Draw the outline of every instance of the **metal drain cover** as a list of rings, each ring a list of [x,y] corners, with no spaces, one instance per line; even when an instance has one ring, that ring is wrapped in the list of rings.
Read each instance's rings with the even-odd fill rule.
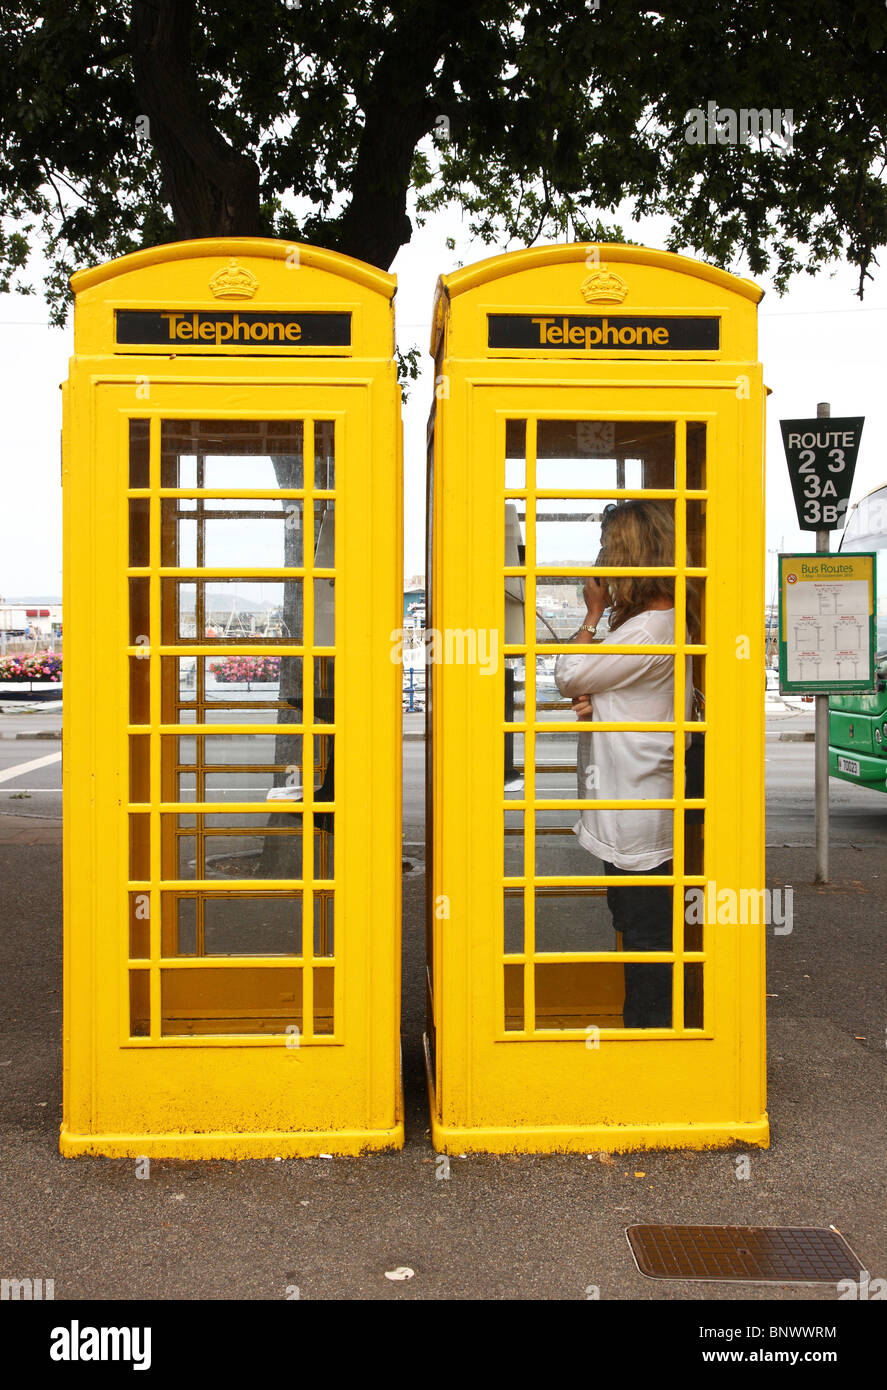
[[[830,1228],[799,1228],[698,1225],[679,1226],[635,1225],[625,1231],[639,1271],[652,1278],[788,1283],[835,1283],[842,1279],[858,1280],[865,1268],[840,1234]]]

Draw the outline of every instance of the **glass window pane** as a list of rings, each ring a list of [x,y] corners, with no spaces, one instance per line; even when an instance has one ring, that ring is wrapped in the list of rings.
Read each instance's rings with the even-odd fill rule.
[[[520,964],[504,964],[504,1007],[506,1031],[522,1031],[524,1027],[524,966]]]
[[[150,976],[148,970],[131,970],[129,974],[130,996],[130,1035],[134,1037],[144,1037],[150,1035]]]
[[[129,645],[148,646],[150,632],[150,609],[149,580],[129,580]]]
[[[521,954],[524,949],[524,900],[522,888],[505,888],[504,893],[504,954]]]
[[[684,1028],[700,1029],[704,1027],[704,967],[702,963],[692,963],[684,965]]]
[[[581,845],[574,832],[580,813],[576,811],[544,810],[535,812],[535,872],[537,876],[590,875],[601,873],[601,868],[590,853]]]
[[[150,739],[148,735],[130,736],[130,777],[129,798],[132,803],[150,803]]]
[[[615,947],[612,919],[607,907],[605,888],[588,887],[584,888],[556,887],[537,888],[535,894],[535,946],[538,953],[559,952],[612,951]]]
[[[146,724],[150,722],[150,659],[145,657],[129,657],[130,695],[130,722],[134,724]]]
[[[198,950],[198,909],[201,904],[196,894],[181,894],[168,891],[161,893],[161,952],[164,957],[195,956]]]
[[[504,667],[505,703],[504,718],[506,723],[522,723],[525,718],[524,696],[525,692],[525,657],[505,657]]]
[[[230,487],[256,489],[266,487],[273,490],[303,487],[303,421],[245,421],[163,420],[161,426],[161,479],[163,487],[221,489]]]
[[[535,967],[536,1029],[566,1029],[671,1027],[671,964],[625,965],[617,961],[600,962],[537,963]]]
[[[129,423],[129,488],[148,488],[150,484],[149,471],[149,443],[150,421],[145,419],[131,419]]]
[[[560,488],[596,490],[611,488],[674,488],[675,427],[673,422],[616,421],[567,419],[563,420],[539,420],[537,430],[537,487],[541,489]]]
[[[264,817],[260,815],[227,816],[210,814],[162,816],[163,878],[240,880],[247,879],[285,879],[300,880],[302,876],[302,817],[299,813],[277,812]]]
[[[687,422],[687,488],[692,489],[706,489],[706,422],[692,422]]]
[[[314,952],[317,957],[333,957],[335,948],[334,917],[334,892],[316,891],[314,895]]]
[[[504,484],[506,489],[523,489],[526,485],[526,420],[507,420],[506,425],[506,435]],[[511,562],[506,559],[506,564]]]
[[[203,917],[204,955],[299,955],[302,949],[302,909],[301,892],[259,896],[220,896],[207,894],[203,901]]]
[[[504,877],[522,877],[524,873],[524,811],[505,811],[504,816]]]
[[[302,502],[291,498],[254,499],[242,503],[234,499],[210,499],[198,501],[196,511],[183,506],[180,499],[165,498],[160,501],[164,564],[185,568],[285,568],[302,566]]]
[[[146,498],[130,499],[128,506],[129,516],[129,566],[134,567],[146,567],[150,564],[149,530],[150,500]]]
[[[319,1036],[328,1036],[334,1032],[334,968],[324,968],[313,971],[314,1001],[313,1021],[315,1034]]]
[[[687,538],[687,563],[692,567],[704,567],[706,563],[706,528],[707,500],[690,500],[686,502],[687,512],[686,534]]]
[[[129,954],[132,959],[144,959],[150,956],[150,896],[148,892],[129,893]]]
[[[504,738],[505,768],[504,773],[504,790],[506,798],[522,799],[524,791],[524,735],[517,733],[505,733]]]
[[[287,1027],[303,1028],[302,1005],[302,969],[299,965],[275,968],[257,968],[169,969],[161,971],[162,1031],[163,1036],[177,1035],[286,1033]]]
[[[641,510],[632,506],[631,500],[620,503],[613,499],[559,499],[539,498],[536,503],[536,563],[541,566],[588,567],[601,563],[602,528],[611,512],[620,506],[626,513]],[[671,544],[649,559],[649,563],[674,564],[674,501],[669,499],[642,499],[647,512],[655,505],[655,511],[661,514],[671,533]],[[634,558],[628,551],[628,543],[634,545],[636,534],[640,543],[647,539],[648,530],[642,523],[640,528],[633,528],[622,543],[615,564],[644,564],[644,559]],[[702,502],[687,505],[702,506]]]
[[[144,882],[150,879],[150,819],[148,813],[137,813],[129,815],[129,877],[131,881]]]
[[[315,488],[319,490],[331,490],[335,488],[335,421],[316,421],[314,427],[315,469]]]
[[[535,641],[538,647],[557,642],[561,643],[572,638],[586,617],[587,609],[583,594],[584,579],[580,577],[546,576],[537,578],[536,587]],[[586,561],[590,565],[595,562],[590,558]],[[603,633],[603,627],[598,627],[598,633]]]

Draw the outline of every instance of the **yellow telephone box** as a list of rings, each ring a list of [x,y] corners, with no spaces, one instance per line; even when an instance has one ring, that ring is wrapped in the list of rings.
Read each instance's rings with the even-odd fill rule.
[[[626,245],[552,246],[496,257],[440,278],[434,312],[435,399],[429,442],[428,624],[433,645],[427,710],[429,921],[426,1055],[435,1145],[448,1152],[582,1150],[767,1143],[764,1030],[763,387],[756,343],[757,286],[689,258]],[[609,598],[611,623],[586,623],[588,581],[597,613],[596,578]]]
[[[393,276],[339,254],[268,240],[196,241],[153,248],[75,275],[75,353],[65,391],[65,1085],[61,1152],[201,1158],[350,1153],[402,1144],[399,1015],[401,689],[389,642],[402,613],[399,392],[393,355]]]

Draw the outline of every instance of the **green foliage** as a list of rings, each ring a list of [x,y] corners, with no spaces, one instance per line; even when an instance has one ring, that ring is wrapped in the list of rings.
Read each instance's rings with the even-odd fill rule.
[[[296,8],[277,0],[196,3],[190,0],[136,0],[124,5],[87,0],[16,0],[5,7],[0,44],[0,290],[34,291],[28,254],[40,250],[48,266],[43,289],[55,322],[64,320],[71,270],[181,236],[199,180],[175,174],[170,149],[224,190],[224,165],[248,157],[257,171],[259,194],[251,219],[262,233],[341,249],[387,267],[409,234],[408,194],[418,221],[444,209],[458,211],[470,233],[497,249],[552,238],[621,240],[626,230],[612,225],[614,211],[627,200],[638,214],[668,214],[671,249],[688,249],[722,266],[744,257],[753,274],[771,273],[780,287],[799,267],[813,271],[843,253],[858,267],[861,292],[878,248],[887,241],[887,60],[887,7],[879,0],[782,0],[711,0],[640,7],[603,0],[597,10],[579,0],[480,0],[466,7],[442,0],[305,0]],[[137,134],[148,91],[134,61],[136,27],[159,18],[181,26],[191,53],[185,118],[155,105],[151,138]],[[794,112],[792,148],[766,138],[737,145],[687,143],[684,115],[711,102],[735,110],[779,107]]]
[[[421,349],[416,345],[403,352],[400,348],[396,348],[397,375],[401,390],[402,401],[406,403],[409,393],[408,382],[417,380],[420,372]]]

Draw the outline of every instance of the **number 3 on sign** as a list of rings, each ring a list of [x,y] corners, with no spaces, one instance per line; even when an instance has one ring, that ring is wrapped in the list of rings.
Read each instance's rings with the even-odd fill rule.
[[[828,465],[829,470],[835,472],[844,470],[845,464],[845,460],[844,449],[835,448],[829,451],[829,457],[837,461]]]

